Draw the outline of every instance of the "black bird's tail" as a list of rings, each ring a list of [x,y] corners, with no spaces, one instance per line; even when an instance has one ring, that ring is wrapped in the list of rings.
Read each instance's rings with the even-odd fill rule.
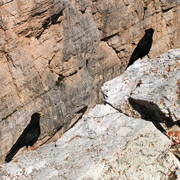
[[[13,146],[9,151],[5,158],[5,161],[6,163],[11,161],[14,156],[19,150],[21,148],[19,148],[15,146]]]
[[[132,55],[126,68],[126,69],[135,62],[134,57],[133,59]]]

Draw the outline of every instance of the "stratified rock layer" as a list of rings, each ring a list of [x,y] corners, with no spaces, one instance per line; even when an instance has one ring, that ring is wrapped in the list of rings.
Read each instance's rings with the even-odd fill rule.
[[[59,136],[76,122],[86,109],[95,105],[101,98],[100,86],[106,81],[115,77],[123,72],[134,47],[133,43],[137,43],[144,33],[144,30],[150,27],[155,28],[154,41],[150,56],[153,57],[171,48],[179,47],[179,33],[178,28],[179,22],[179,5],[178,0],[171,1],[167,0],[162,1],[140,0],[125,1],[107,0],[103,1],[81,0],[43,0],[39,1],[5,0],[1,0],[0,5],[0,85],[0,140],[1,144],[0,149],[0,156],[1,160],[18,137],[30,119],[31,114],[36,111],[42,111],[46,114],[41,124],[42,132],[39,144],[43,143],[53,136],[57,131],[62,130],[56,135],[56,139]]]

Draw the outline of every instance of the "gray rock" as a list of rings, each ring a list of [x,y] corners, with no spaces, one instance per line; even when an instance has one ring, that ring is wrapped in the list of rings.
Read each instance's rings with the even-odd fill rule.
[[[96,107],[90,110],[90,112],[81,119],[75,126],[68,131],[55,143],[51,143],[40,148],[36,151],[32,151],[25,153],[19,158],[17,163],[13,162],[2,165],[1,179],[15,179],[18,177],[21,179],[32,179],[36,180],[45,179],[67,179],[72,180],[77,179],[81,180],[86,179],[130,179],[134,180],[135,179],[166,179],[168,176],[170,171],[175,171],[180,165],[177,159],[169,152],[170,140],[156,129],[151,122],[145,121],[141,119],[134,119],[126,116],[114,109],[108,105],[96,105]]]
[[[128,60],[134,48],[133,43],[137,43],[144,33],[144,30],[150,27],[155,28],[154,42],[149,56],[154,57],[172,48],[180,47],[179,34],[178,28],[179,22],[179,5],[178,0],[165,0],[161,1],[157,0],[152,1],[148,0],[131,0],[126,1],[108,0],[76,0],[72,1],[68,0],[0,0],[0,73],[0,140],[1,144],[0,149],[0,163],[4,160],[5,155],[12,145],[17,139],[27,124],[32,113],[36,111],[42,111],[46,114],[41,125],[43,131],[37,144],[42,144],[48,141],[52,141],[52,137],[56,140],[76,122],[83,113],[83,110],[94,107],[96,103],[102,103],[101,99],[102,95],[100,88],[104,82],[118,76],[124,72]]]
[[[61,179],[76,180],[91,180],[122,179],[135,180],[146,179],[155,180],[160,179],[165,180],[171,178],[177,179],[180,178],[180,162],[171,151],[172,139],[162,133],[154,126],[154,122],[150,122],[154,118],[158,118],[159,112],[153,107],[157,107],[162,114],[168,109],[170,114],[175,114],[178,118],[179,112],[176,108],[172,108],[172,103],[176,103],[177,96],[173,95],[174,99],[170,99],[174,91],[172,88],[176,88],[175,84],[173,80],[177,78],[179,67],[174,68],[180,53],[180,49],[171,50],[164,54],[160,58],[154,59],[145,59],[136,61],[133,65],[129,67],[125,73],[118,77],[104,84],[102,88],[106,101],[106,105],[98,104],[86,114],[70,129],[57,141],[41,147],[36,151],[31,151],[24,153],[15,161],[1,165],[0,174],[0,178],[4,180],[13,179],[30,179],[39,180],[43,179],[47,180],[49,179],[56,180]],[[131,110],[135,112],[140,109],[134,107],[142,108],[147,107],[153,117],[149,119],[144,119],[129,117],[127,115],[130,111],[125,110],[123,102],[133,106]],[[162,104],[157,100],[164,95],[171,100]],[[169,131],[177,138],[176,134],[180,132],[179,129]],[[129,103],[128,98],[129,95],[136,105]],[[138,112],[142,117],[141,111]],[[146,116],[147,111],[143,112]],[[140,103],[137,102],[144,102],[144,104]],[[170,66],[171,69],[167,71]],[[163,85],[165,88],[161,89]]]
[[[161,55],[160,58],[149,59],[145,59],[136,61],[133,65],[129,67],[125,73],[118,77],[112,80],[105,83],[102,88],[105,97],[105,101],[120,110],[129,115],[134,116],[133,110],[137,111],[141,115],[138,117],[148,118],[152,119],[153,118],[159,122],[163,122],[167,117],[169,120],[176,121],[180,119],[179,96],[180,68],[179,63],[180,53],[180,49],[176,49],[174,50],[169,50],[168,52]],[[149,118],[148,115],[154,116]]]

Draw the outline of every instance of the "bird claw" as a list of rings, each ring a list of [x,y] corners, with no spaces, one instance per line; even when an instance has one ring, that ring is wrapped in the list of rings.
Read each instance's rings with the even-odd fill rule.
[[[32,149],[37,150],[39,148],[37,147],[32,146]]]

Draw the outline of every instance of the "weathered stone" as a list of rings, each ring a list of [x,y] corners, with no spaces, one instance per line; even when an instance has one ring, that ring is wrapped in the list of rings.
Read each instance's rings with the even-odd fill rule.
[[[171,48],[179,47],[179,1],[159,0],[152,1],[148,0],[119,1],[113,0],[100,1],[84,0],[40,0],[33,1],[11,0],[4,0],[0,2],[0,63],[1,67],[0,74],[0,130],[0,141],[3,143],[0,148],[0,159],[3,159],[8,150],[18,137],[22,131],[24,126],[29,122],[29,118],[34,111],[40,110],[46,113],[45,119],[42,125],[43,130],[41,140],[42,144],[60,129],[66,131],[71,123],[71,119],[78,119],[79,115],[78,111],[88,107],[94,106],[97,102],[101,102],[101,92],[100,87],[104,82],[117,76],[123,72],[133,49],[133,42],[137,43],[144,33],[144,29],[152,27],[156,30],[154,36],[154,41],[150,56],[153,57]],[[15,123],[18,121],[22,122],[21,124]]]
[[[105,83],[102,88],[105,100],[108,104],[129,116],[142,118],[149,121],[152,121],[157,128],[162,132],[166,134],[171,139],[173,144],[172,148],[175,155],[179,156],[180,129],[179,127],[180,111],[179,89],[180,77],[180,66],[179,62],[180,54],[180,49],[176,49],[174,50],[170,50],[166,53],[162,54],[159,58],[138,60],[131,66],[127,70],[124,74],[112,80]]]
[[[17,177],[21,179],[33,179],[37,180],[44,179],[67,179],[72,180],[77,179],[81,180],[88,179],[103,179],[101,180],[110,179],[150,179],[154,180],[159,179],[166,179],[172,175],[169,174],[173,173],[179,177],[178,171],[180,167],[180,163],[169,150],[172,141],[169,139],[154,127],[152,123],[141,119],[134,119],[126,116],[114,109],[108,105],[96,105],[93,109],[80,120],[74,127],[69,130],[55,143],[51,143],[40,148],[36,151],[25,152],[17,161],[2,165],[1,171],[0,175],[1,179],[16,179]]]
[[[151,118],[157,119],[157,121],[161,122],[165,121],[166,116],[170,118],[174,121],[178,121],[180,117],[179,100],[179,91],[180,69],[179,63],[180,53],[180,48],[175,50],[170,50],[166,53],[161,55],[160,58],[149,59],[137,60],[133,65],[129,67],[125,73],[118,77],[110,81],[105,83],[102,88],[105,97],[105,101],[120,110],[127,114],[131,114],[131,109],[129,107],[132,105],[135,110],[139,112],[142,116],[147,113],[152,116],[154,111],[155,115]]]

